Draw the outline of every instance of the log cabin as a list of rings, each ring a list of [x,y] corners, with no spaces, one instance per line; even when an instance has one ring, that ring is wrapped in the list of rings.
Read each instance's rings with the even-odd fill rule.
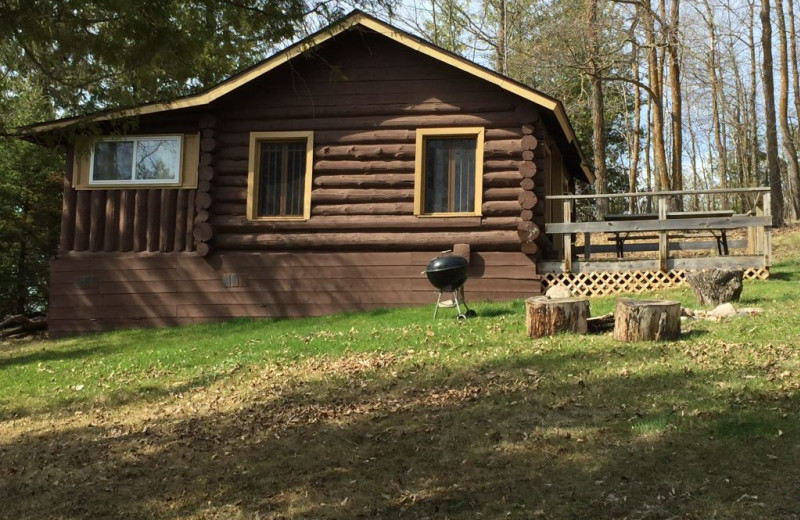
[[[248,317],[295,317],[435,302],[435,292],[420,270],[441,251],[457,248],[470,259],[469,301],[524,298],[543,292],[537,262],[554,244],[544,233],[544,222],[561,222],[561,204],[548,204],[547,195],[564,193],[577,181],[594,181],[561,102],[356,10],[336,23],[208,90],[176,100],[37,124],[19,130],[26,140],[66,146],[67,156],[59,249],[51,261],[49,320],[52,337],[121,328],[156,327]]]

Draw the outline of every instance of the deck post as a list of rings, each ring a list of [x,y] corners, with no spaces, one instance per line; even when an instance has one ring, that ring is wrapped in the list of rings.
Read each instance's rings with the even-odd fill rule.
[[[584,260],[588,262],[591,258],[591,232],[584,232]]]
[[[771,226],[762,227],[763,239],[763,243],[762,245],[765,262],[765,266],[769,268],[772,262],[771,253]],[[762,199],[764,210],[764,215],[770,217],[772,216],[771,211],[771,192],[765,192]]]
[[[571,273],[572,269],[572,233],[563,233],[563,243],[564,265],[563,272],[566,274]],[[568,224],[572,222],[572,217],[574,201],[570,199],[563,201],[563,211],[564,223]]]
[[[659,270],[663,272],[667,271],[667,263],[669,254],[668,231],[664,230],[660,230],[658,233],[659,239]],[[668,205],[668,201],[667,197],[663,195],[658,195],[658,217],[659,221],[667,219]]]

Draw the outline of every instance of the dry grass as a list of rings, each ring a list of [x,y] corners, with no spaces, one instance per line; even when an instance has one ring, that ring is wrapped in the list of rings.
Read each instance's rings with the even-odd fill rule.
[[[69,358],[79,340],[3,347],[0,371],[32,378],[27,386],[7,386],[15,392],[0,415],[0,518],[316,519],[385,518],[466,518],[800,519],[800,326],[800,268],[797,233],[778,233],[775,250],[788,259],[772,282],[747,284],[744,304],[762,306],[767,312],[755,318],[688,324],[681,342],[620,345],[607,336],[562,336],[534,342],[526,338],[517,305],[478,305],[481,318],[458,324],[449,315],[427,326],[429,309],[314,321],[236,324],[228,328],[190,328],[176,334],[128,333],[90,338],[81,357]],[[125,399],[111,399],[102,385],[87,380],[84,399],[62,400],[69,376],[93,366],[92,376],[110,385],[112,369],[135,355],[115,341],[153,343],[160,336],[162,345],[147,345],[162,361],[132,362],[115,391],[130,389]],[[182,372],[181,357],[165,350],[182,342],[199,344],[198,335],[214,333],[211,346],[226,354],[197,372]],[[113,363],[100,363],[104,342],[119,349]],[[612,299],[592,301],[595,314],[609,309]],[[687,291],[675,291],[668,296],[692,301]]]

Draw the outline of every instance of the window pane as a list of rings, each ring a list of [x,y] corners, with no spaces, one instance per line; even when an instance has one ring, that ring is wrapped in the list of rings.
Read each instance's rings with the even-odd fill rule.
[[[441,138],[439,139],[425,139],[425,162],[424,183],[425,187],[424,202],[424,212],[429,213],[444,213],[475,212],[475,165],[476,139],[472,138],[463,139],[457,138]]]
[[[137,141],[136,152],[136,165],[135,180],[152,180],[175,181],[179,179],[180,149],[180,139],[169,138],[171,139],[143,139]]]
[[[94,150],[92,176],[92,180],[112,181],[117,180],[130,180],[132,173],[133,151],[134,145],[133,141],[99,141],[95,143]]]
[[[306,141],[292,141],[288,142],[268,141],[260,143],[259,186],[257,216],[303,216],[304,208],[306,157]]]

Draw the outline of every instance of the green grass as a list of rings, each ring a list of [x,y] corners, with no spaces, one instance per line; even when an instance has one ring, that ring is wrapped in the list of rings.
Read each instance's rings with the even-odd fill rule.
[[[800,496],[800,259],[791,246],[797,234],[775,238],[785,260],[774,268],[771,282],[747,282],[740,306],[761,307],[761,316],[685,323],[679,342],[619,344],[608,335],[564,335],[535,341],[526,337],[522,302],[474,305],[480,317],[461,323],[446,311],[433,323],[430,307],[272,322],[248,320],[154,331],[125,331],[54,341],[0,345],[0,494],[8,518],[440,518],[661,518],[798,519]],[[690,290],[675,290],[645,297],[676,299],[695,309]],[[593,316],[612,311],[615,298],[592,299]]]

